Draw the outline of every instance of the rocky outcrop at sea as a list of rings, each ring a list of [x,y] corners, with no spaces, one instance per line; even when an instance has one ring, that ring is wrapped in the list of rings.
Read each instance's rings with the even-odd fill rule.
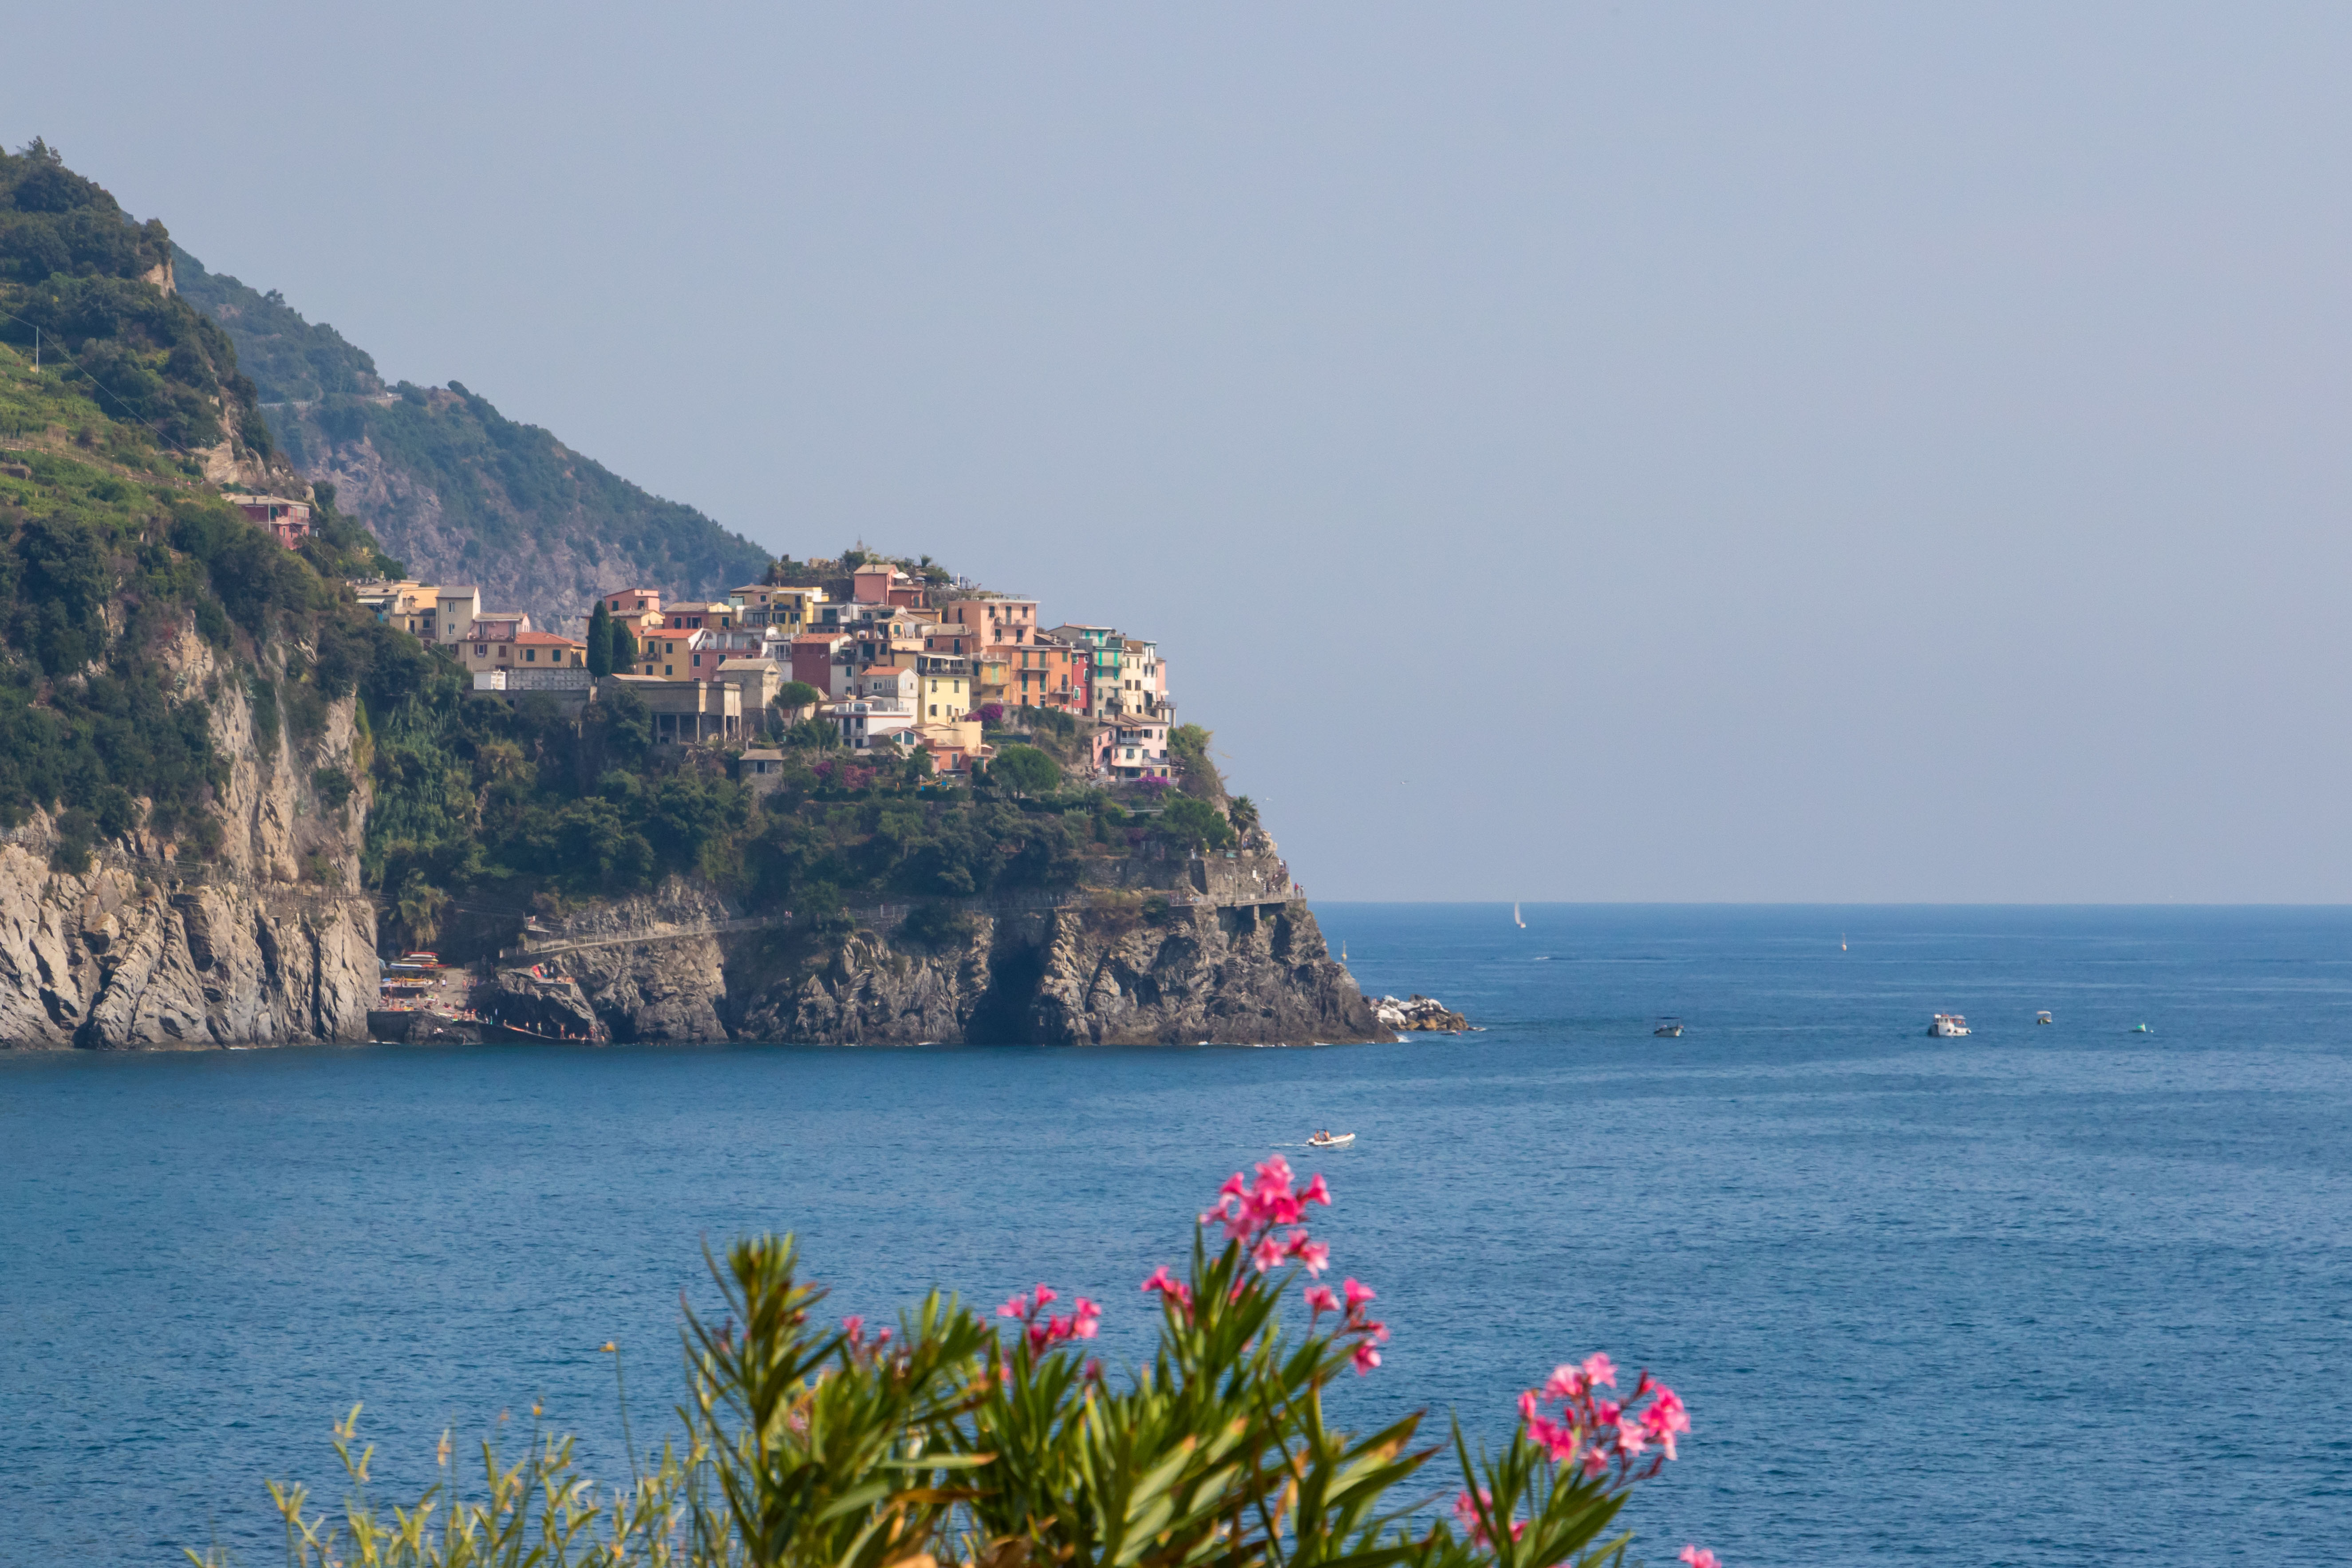
[[[1446,1007],[1440,1002],[1419,994],[1414,994],[1404,1002],[1385,994],[1371,1005],[1381,1026],[1402,1033],[1421,1031],[1461,1033],[1470,1028],[1465,1016]]]

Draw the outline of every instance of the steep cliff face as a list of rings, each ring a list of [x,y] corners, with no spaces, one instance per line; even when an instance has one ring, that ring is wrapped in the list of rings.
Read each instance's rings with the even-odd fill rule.
[[[561,924],[539,946],[551,952],[540,967],[569,982],[579,1000],[575,1006],[567,994],[549,994],[541,999],[548,1016],[586,1027],[598,1041],[687,1043],[726,1040],[730,1036],[719,1016],[726,1000],[728,979],[716,928],[728,922],[729,911],[717,894],[674,878],[651,895],[595,903]]]
[[[217,813],[226,831],[215,858],[197,865],[139,834],[100,847],[84,873],[52,869],[53,824],[42,814],[0,840],[0,1047],[172,1048],[362,1039],[379,981],[373,903],[358,892],[365,784],[341,806],[327,807],[315,790],[315,769],[327,764],[363,781],[367,770],[355,764],[352,702],[331,704],[322,734],[299,748],[282,730],[267,753],[257,743],[245,686],[191,630],[171,652],[183,693],[207,691],[215,743],[231,762]]]
[[[686,1042],[732,1038],[822,1044],[1019,1043],[1072,1045],[1338,1043],[1391,1039],[1328,948],[1304,901],[1196,907],[1122,892],[1075,897],[1057,903],[980,905],[958,912],[961,927],[929,940],[910,934],[905,921],[878,915],[837,937],[820,939],[780,928],[719,931],[728,911],[708,894],[674,881],[656,898],[598,905],[534,946],[540,976],[506,973],[485,1006],[530,1029],[601,1039]]]
[[[1039,984],[1027,1007],[1034,1039],[1075,1045],[1182,1043],[1297,1044],[1387,1039],[1351,977],[1331,958],[1314,916],[1302,900],[1286,903],[1171,910],[1164,918],[1129,921],[1087,911],[1055,911]]]

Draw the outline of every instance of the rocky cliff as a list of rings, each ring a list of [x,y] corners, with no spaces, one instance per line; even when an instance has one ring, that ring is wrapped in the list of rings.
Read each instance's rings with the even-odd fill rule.
[[[732,1038],[829,1044],[1014,1043],[1079,1045],[1334,1043],[1392,1039],[1328,948],[1303,900],[1190,904],[1160,893],[1100,889],[1039,900],[882,908],[809,931],[782,921],[746,931],[714,896],[675,880],[654,898],[598,904],[532,944],[537,974],[511,969],[501,974],[482,1006],[532,1033],[603,1040],[711,1041]]]
[[[364,782],[350,700],[328,706],[323,732],[299,744],[281,729],[267,749],[257,742],[246,685],[190,630],[170,652],[182,695],[206,693],[215,744],[229,763],[215,815],[226,831],[215,857],[203,865],[139,834],[100,847],[84,872],[53,868],[54,825],[45,814],[0,838],[0,1047],[170,1048],[362,1039],[379,981],[373,904],[358,891],[366,785],[337,807],[321,802],[314,780],[323,765]]]

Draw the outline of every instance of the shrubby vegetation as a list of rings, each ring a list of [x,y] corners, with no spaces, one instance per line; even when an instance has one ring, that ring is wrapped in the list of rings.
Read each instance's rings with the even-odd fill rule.
[[[196,310],[222,325],[234,339],[239,368],[251,377],[263,403],[311,402],[330,395],[379,395],[384,390],[371,355],[347,342],[331,324],[308,322],[277,290],[257,291],[232,276],[209,272],[198,259],[175,245],[170,247],[178,289]]]
[[[827,1319],[790,1237],[741,1241],[713,1265],[724,1313],[686,1318],[688,1394],[677,1426],[643,1461],[621,1408],[635,1480],[605,1489],[574,1472],[572,1438],[536,1435],[519,1458],[482,1446],[479,1485],[460,1481],[446,1435],[438,1454],[447,1478],[405,1507],[384,1507],[367,1491],[373,1450],[356,1447],[357,1406],[335,1432],[352,1494],[338,1513],[312,1507],[307,1488],[270,1483],[292,1566],[362,1562],[387,1568],[614,1564],[797,1568],[1586,1568],[1622,1563],[1632,1536],[1615,1523],[1629,1491],[1673,1459],[1692,1425],[1681,1399],[1644,1373],[1626,1389],[1605,1355],[1561,1365],[1518,1397],[1518,1423],[1500,1452],[1472,1451],[1457,1421],[1445,1443],[1423,1441],[1419,1412],[1367,1435],[1328,1426],[1323,1394],[1337,1378],[1378,1369],[1389,1330],[1370,1313],[1377,1293],[1350,1277],[1337,1288],[1319,1282],[1332,1258],[1307,1228],[1310,1206],[1332,1201],[1321,1176],[1301,1185],[1280,1156],[1228,1181],[1196,1230],[1183,1277],[1162,1266],[1141,1287],[1160,1335],[1148,1364],[1118,1373],[1087,1354],[1108,1311],[1134,1310],[1040,1287],[1013,1295],[989,1319],[935,1291],[890,1329]],[[1447,1519],[1427,1521],[1411,1487],[1441,1455],[1467,1480]],[[1715,1554],[1690,1545],[1680,1555],[1689,1568],[1717,1568]],[[226,1558],[189,1553],[204,1568]]]
[[[0,475],[0,826],[48,809],[62,827],[59,864],[79,867],[92,844],[142,828],[208,852],[222,837],[210,811],[228,767],[208,727],[214,688],[187,690],[165,649],[192,627],[248,701],[255,746],[293,745],[297,767],[331,810],[357,794],[360,777],[314,751],[331,703],[357,697],[355,763],[373,789],[362,874],[383,896],[387,942],[431,943],[456,906],[513,915],[648,888],[670,873],[699,875],[756,911],[793,910],[821,937],[850,898],[932,900],[1076,884],[1087,858],[1229,842],[1233,828],[1200,798],[1136,819],[1093,785],[1070,783],[1086,744],[1069,715],[1022,710],[992,776],[963,784],[933,779],[927,752],[850,752],[821,721],[793,726],[777,787],[759,800],[706,748],[655,752],[651,716],[625,693],[569,720],[546,697],[478,698],[457,666],[359,609],[347,581],[404,574],[319,485],[312,538],[289,552],[194,479],[175,444],[197,439],[213,395],[249,408],[255,395],[216,325],[139,279],[172,254],[161,225],[131,226],[110,197],[37,145],[0,160],[0,292],[54,323],[84,369],[31,363],[0,331],[0,434],[15,449]],[[276,301],[190,264],[192,279],[276,331],[278,391],[322,390],[320,416],[434,473],[446,515],[492,547],[520,550],[552,527],[634,531],[640,554],[668,540],[670,575],[744,579],[783,569],[690,510],[655,501],[466,391],[404,387],[389,407],[334,390],[373,374]],[[635,657],[627,631],[603,616],[591,627],[592,659],[625,669]],[[917,921],[916,940],[950,941],[956,918],[944,906]],[[782,694],[786,711],[822,695],[796,682]],[[924,556],[905,564],[933,583],[950,574]],[[1206,733],[1188,726],[1193,752],[1205,768]]]
[[[454,382],[446,390],[400,384],[391,403],[327,387],[312,408],[271,408],[272,427],[298,461],[315,461],[333,444],[370,443],[387,466],[430,488],[440,500],[443,526],[467,538],[469,562],[559,537],[604,545],[625,556],[647,581],[730,585],[760,579],[770,563],[766,552],[689,506],[656,497],[564,446],[548,430],[508,419],[486,398]],[[232,331],[244,334],[243,318],[232,318]]]
[[[235,352],[222,329],[186,302],[141,280],[170,258],[169,235],[158,220],[134,226],[106,190],[65,168],[56,152],[37,140],[17,154],[0,153],[0,342],[32,348],[37,332],[62,384],[89,395],[110,414],[140,421],[172,446],[185,449],[215,446],[225,434],[215,399],[226,399],[246,445],[265,457],[271,449],[271,437],[257,411],[257,389],[237,369]]]
[[[24,439],[0,471],[0,826],[17,826],[37,807],[58,816],[60,866],[79,869],[92,843],[140,829],[209,851],[221,833],[209,813],[227,764],[211,740],[204,691],[184,690],[166,651],[189,626],[244,674],[265,742],[290,724],[299,742],[315,739],[325,703],[423,659],[421,648],[361,613],[334,578],[359,573],[373,557],[373,541],[323,503],[320,536],[299,554],[286,551],[214,495],[173,478],[174,466],[144,427],[110,419],[63,375],[32,370],[26,354],[0,346],[0,420]]]

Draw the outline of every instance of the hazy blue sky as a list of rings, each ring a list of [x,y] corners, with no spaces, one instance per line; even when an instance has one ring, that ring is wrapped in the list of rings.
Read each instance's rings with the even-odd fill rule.
[[[467,384],[636,479],[780,549],[828,553],[861,535],[1162,641],[1185,716],[1207,724],[1317,898],[2209,900],[2352,899],[2346,624],[2352,375],[2352,12],[2342,7],[1995,6],[532,6],[409,2],[397,6],[81,4],[14,18],[0,136],[42,136],[204,259],[338,325],[394,377]]]

